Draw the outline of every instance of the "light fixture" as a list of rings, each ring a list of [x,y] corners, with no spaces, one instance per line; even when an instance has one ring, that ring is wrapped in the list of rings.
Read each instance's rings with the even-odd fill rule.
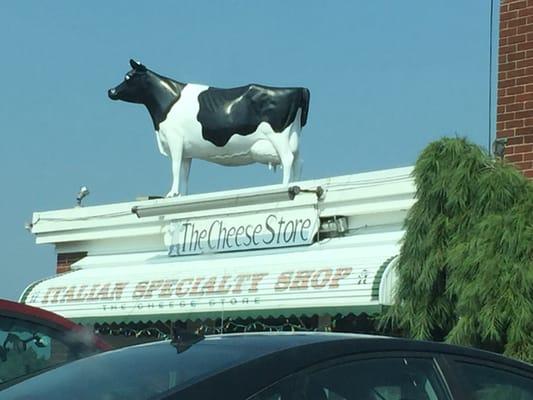
[[[295,185],[288,188],[289,199],[293,200],[295,196],[301,193],[315,193],[317,197],[318,200],[322,199],[322,198],[324,194],[324,189],[320,186],[318,186],[314,189],[303,189],[299,186]]]
[[[307,189],[303,189],[298,186],[292,186],[290,187],[279,187],[258,191],[255,189],[233,195],[229,194],[223,197],[215,194],[206,197],[205,195],[192,195],[183,197],[158,199],[152,201],[155,204],[135,206],[131,208],[131,212],[140,218],[166,215],[171,214],[209,210],[220,208],[248,206],[256,204],[289,201],[293,200],[299,193],[315,193],[320,200],[324,192],[321,187],[311,190]]]
[[[76,199],[77,201],[76,207],[80,207],[83,205],[81,204],[83,199],[90,194],[90,192],[87,186],[83,186],[81,187]]]
[[[348,218],[344,216],[334,216],[326,218],[321,218],[319,234],[320,234],[321,238],[328,237],[333,237],[344,236],[348,232],[349,228]]]
[[[506,147],[508,140],[507,136],[502,138],[496,138],[493,142],[492,147],[493,155],[501,159],[503,159],[505,152]]]

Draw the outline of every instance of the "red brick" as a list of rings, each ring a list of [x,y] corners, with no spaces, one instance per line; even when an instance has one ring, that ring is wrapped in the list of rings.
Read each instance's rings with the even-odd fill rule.
[[[519,10],[519,14],[518,12],[519,17],[526,17],[532,15],[533,15],[533,9],[531,8],[526,8]]]
[[[515,45],[507,45],[509,46],[504,46],[499,48],[499,54],[510,54],[516,52],[517,48],[517,46]]]
[[[533,161],[533,152],[531,153],[529,153],[523,154],[523,160],[526,161]]]
[[[517,67],[517,63],[515,62],[508,62],[510,63],[505,63],[499,66],[499,70],[500,72],[504,72],[516,69]],[[533,59],[532,62],[531,66],[533,66]]]
[[[508,130],[498,130],[497,135],[497,137],[513,137],[515,131],[512,129]]]
[[[524,121],[522,120],[511,120],[513,121],[509,121],[505,122],[505,129],[515,128],[519,128],[524,127]]]
[[[516,114],[513,112],[509,112],[511,113],[507,113],[499,114],[498,117],[498,122],[502,122],[509,121],[516,119]]]
[[[525,87],[526,92],[533,92],[533,84],[527,84]]]
[[[500,15],[500,21],[506,21],[514,19],[518,17],[518,12],[516,11],[509,11],[507,12],[501,12]]]
[[[521,94],[525,92],[525,86],[513,86],[515,87],[508,88],[506,92],[507,95],[514,95]]]
[[[509,45],[526,42],[526,35],[524,34],[520,35],[518,35],[509,37],[508,39]],[[518,49],[520,50],[519,47]]]
[[[533,127],[526,127],[524,128],[520,128],[516,130],[515,134],[517,135],[524,136],[528,135],[533,134]]]
[[[508,25],[507,25],[509,28],[514,27],[526,25],[528,22],[528,18],[531,18],[529,17],[520,17],[522,18],[512,19],[507,21],[508,23]]]
[[[528,59],[519,61],[516,63],[516,67],[519,68],[529,67],[533,66],[533,58]]]
[[[522,43],[518,43],[516,46],[517,51],[526,51],[526,59],[531,58],[531,54],[529,53],[527,53],[527,51],[533,49],[533,41],[529,41],[529,42]]]
[[[526,170],[528,171],[523,171],[524,175],[529,178],[533,178],[533,170]]]
[[[509,78],[523,77],[526,73],[526,68],[522,68],[524,69],[516,69],[512,71],[508,71],[507,73]]]
[[[530,76],[525,76],[517,79],[517,85],[524,85],[528,84],[533,83],[533,75],[528,75]]]
[[[521,111],[516,113],[516,117],[517,119],[528,118],[533,118],[533,110],[529,110],[525,111]]]
[[[502,38],[500,37],[498,45],[498,47],[502,47],[508,45],[508,39],[506,38]]]
[[[499,54],[498,61],[499,64],[506,63],[507,61],[507,56],[505,55]]]
[[[70,265],[57,265],[56,270],[56,274],[60,274],[71,271],[71,269]]]
[[[497,114],[500,114],[505,112],[505,106],[498,106],[497,109]],[[517,110],[512,110],[515,111]]]
[[[524,122],[524,125],[527,126],[533,126],[533,118],[526,118]]]
[[[533,109],[533,101],[527,101],[523,103],[524,105],[524,109]]]
[[[514,86],[516,83],[516,79],[506,79],[508,80],[499,81],[499,88],[506,88]]]
[[[508,37],[516,35],[518,32],[518,28],[516,27],[512,27],[514,28],[504,29],[500,30],[500,38],[508,38]]]
[[[525,93],[527,94],[517,95],[516,98],[516,102],[529,101],[533,101],[533,93]]]
[[[516,27],[517,31],[517,34],[521,34],[526,33],[533,32],[533,25],[529,24],[527,24],[525,25]],[[528,40],[530,40],[529,38],[529,34],[528,36]]]
[[[516,52],[510,53],[507,55],[507,59],[510,61],[514,61],[521,60],[526,58],[526,52],[524,51],[519,51],[521,52]]]
[[[505,80],[507,77],[507,73],[503,71],[498,73],[498,81]]]
[[[512,136],[514,137],[509,137],[507,142],[507,146],[512,146],[519,145],[523,144],[524,138],[523,136]]]
[[[507,0],[502,0],[502,4],[500,6],[500,13],[505,12],[507,12],[509,9],[509,5],[504,3]]]
[[[505,158],[509,161],[515,163],[524,161],[523,160],[523,154],[514,154],[510,155],[506,155]],[[506,149],[507,151],[507,148]]]
[[[517,1],[509,3],[509,11],[517,10],[526,8],[527,6],[527,1],[525,0],[520,0],[522,1]]]
[[[529,161],[525,161],[523,162],[519,162],[515,163],[516,167],[522,170],[527,170],[533,168],[533,162]]]
[[[499,114],[500,114],[504,112],[509,112],[520,111],[524,109],[524,103],[517,103],[513,104],[505,106],[505,111],[500,112],[499,110],[498,113]],[[498,110],[499,108],[504,106],[498,106]]]
[[[515,154],[514,153],[514,148],[511,146],[507,146],[505,149],[504,155],[507,157],[507,156]]]
[[[523,51],[533,49],[533,42],[531,41],[523,43],[518,43],[517,46],[517,50],[519,51]]]
[[[516,102],[517,101],[516,96],[499,96],[498,99],[498,103],[499,105],[506,104],[511,104]],[[525,100],[521,100],[519,101],[523,101]],[[520,95],[523,96],[525,95]]]
[[[525,59],[528,59],[533,58],[533,50],[528,50],[526,51],[526,55]]]
[[[500,87],[497,91],[497,96],[500,97],[505,96],[505,89],[500,89]]]
[[[526,134],[522,136],[524,139],[524,143],[533,143],[533,134]]]
[[[515,153],[528,153],[533,151],[533,144],[525,144],[523,145],[519,145],[515,146]]]
[[[498,122],[497,121],[496,126],[497,131],[500,131],[504,129],[505,127],[505,123],[503,122]]]

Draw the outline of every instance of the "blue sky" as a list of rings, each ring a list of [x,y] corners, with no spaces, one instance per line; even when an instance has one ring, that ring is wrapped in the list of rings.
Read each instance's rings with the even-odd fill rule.
[[[87,184],[92,192],[85,202],[89,205],[132,200],[139,195],[164,195],[170,188],[170,163],[158,152],[150,117],[142,106],[108,100],[106,91],[122,80],[130,58],[139,59],[152,70],[181,81],[229,88],[253,82],[277,86],[307,86],[312,93],[308,124],[304,129],[301,145],[304,179],[346,174],[411,165],[425,145],[443,136],[463,135],[486,148],[488,142],[489,46],[490,0],[476,1],[453,0],[361,1],[161,1],[157,2],[123,1],[103,2],[62,1],[44,2],[37,0],[0,3],[1,94],[0,99],[0,202],[3,217],[0,223],[0,247],[1,259],[0,298],[16,299],[28,283],[55,273],[55,255],[52,246],[35,245],[33,236],[23,228],[33,212],[73,207],[79,186]],[[198,193],[282,182],[280,170],[275,174],[263,166],[228,168],[193,160],[189,191]],[[497,7],[494,9],[494,29],[497,33]]]

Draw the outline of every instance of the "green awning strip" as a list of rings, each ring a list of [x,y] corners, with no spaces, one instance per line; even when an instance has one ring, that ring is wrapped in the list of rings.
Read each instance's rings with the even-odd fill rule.
[[[96,316],[77,318],[70,318],[74,321],[81,324],[89,325],[97,323],[134,323],[141,322],[174,321],[178,320],[184,322],[190,320],[194,321],[199,320],[225,318],[258,318],[300,316],[327,315],[344,315],[353,314],[357,315],[362,313],[371,314],[381,313],[383,306],[378,304],[358,306],[328,307],[299,308],[289,309],[263,310],[254,310],[256,311],[244,310],[240,311],[189,313],[151,314],[142,315],[106,316]]]

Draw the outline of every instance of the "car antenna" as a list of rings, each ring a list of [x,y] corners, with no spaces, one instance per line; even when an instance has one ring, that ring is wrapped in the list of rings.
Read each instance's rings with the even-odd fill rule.
[[[194,333],[182,330],[178,327],[173,326],[172,330],[172,334],[171,345],[175,347],[178,353],[181,353],[187,350],[192,346],[200,341],[204,340],[205,336],[198,330]]]

